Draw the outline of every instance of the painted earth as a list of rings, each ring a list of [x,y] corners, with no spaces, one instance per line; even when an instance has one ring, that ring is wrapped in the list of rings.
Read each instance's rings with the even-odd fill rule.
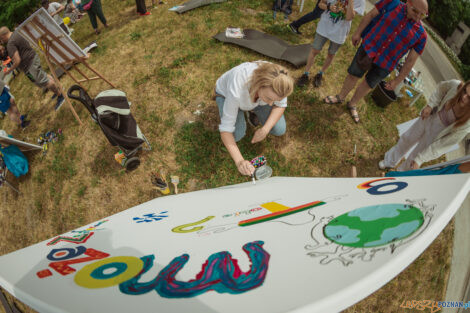
[[[334,219],[327,224],[324,229],[324,233],[325,237],[340,245],[352,247],[373,247],[385,245],[398,240],[403,239],[411,235],[421,227],[424,221],[424,217],[421,210],[413,206],[404,204],[381,204],[359,208],[339,216]]]

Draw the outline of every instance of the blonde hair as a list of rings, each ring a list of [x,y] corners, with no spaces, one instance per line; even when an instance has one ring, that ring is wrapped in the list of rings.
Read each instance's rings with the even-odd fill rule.
[[[251,100],[254,102],[256,101],[257,94],[260,89],[264,87],[270,87],[280,98],[284,98],[288,96],[293,92],[294,86],[294,81],[289,75],[288,71],[283,67],[279,65],[271,63],[264,62],[260,62],[259,66],[253,73],[250,79],[249,84],[249,91]]]
[[[445,105],[445,110],[449,110],[455,106],[459,101],[462,96],[466,91],[467,87],[470,86],[470,80],[465,83],[461,83],[455,96],[448,101]],[[463,115],[459,117],[456,116],[456,121],[454,125],[454,128],[462,125],[466,123],[470,118],[470,105],[469,105],[465,107],[465,110]]]

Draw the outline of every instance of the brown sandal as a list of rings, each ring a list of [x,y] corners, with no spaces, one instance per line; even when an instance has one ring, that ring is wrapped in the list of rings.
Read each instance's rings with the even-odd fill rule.
[[[344,101],[338,96],[340,95],[336,95],[334,96],[327,96],[324,100],[325,103],[330,104],[340,104]]]
[[[351,106],[349,101],[346,105],[349,111],[349,112],[355,123],[359,123],[360,120],[359,117],[356,106],[352,105]]]

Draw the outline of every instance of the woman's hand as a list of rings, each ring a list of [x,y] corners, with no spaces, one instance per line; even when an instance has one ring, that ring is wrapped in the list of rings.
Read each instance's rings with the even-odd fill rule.
[[[424,120],[429,117],[432,111],[432,109],[428,104],[421,112],[421,118]]]
[[[262,128],[258,129],[255,133],[251,141],[252,144],[259,142],[265,139],[269,131],[265,130],[263,126]]]
[[[255,169],[254,167],[249,161],[245,160],[241,160],[236,164],[237,166],[237,168],[242,175],[245,175],[250,176],[254,173]]]

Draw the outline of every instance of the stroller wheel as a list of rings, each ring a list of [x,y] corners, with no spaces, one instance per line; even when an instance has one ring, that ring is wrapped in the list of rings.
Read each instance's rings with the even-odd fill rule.
[[[132,171],[136,169],[140,164],[140,159],[137,157],[133,157],[128,159],[124,165],[125,166],[127,171]]]

